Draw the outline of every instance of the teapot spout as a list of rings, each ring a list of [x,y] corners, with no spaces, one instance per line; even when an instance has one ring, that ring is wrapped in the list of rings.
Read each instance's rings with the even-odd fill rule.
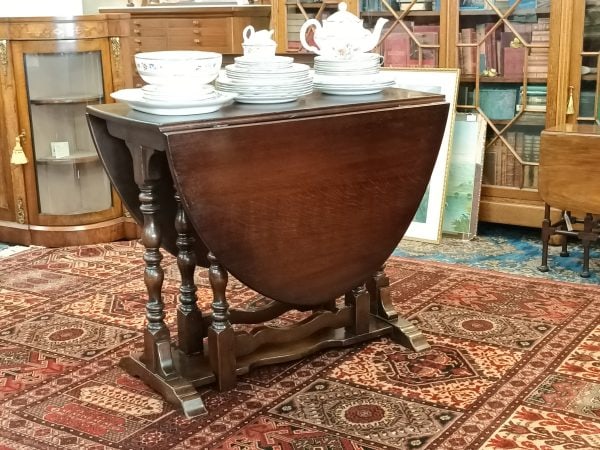
[[[384,18],[379,18],[377,21],[373,30],[368,38],[364,40],[363,44],[361,47],[361,52],[367,52],[373,49],[377,44],[379,40],[384,26],[388,19]]]

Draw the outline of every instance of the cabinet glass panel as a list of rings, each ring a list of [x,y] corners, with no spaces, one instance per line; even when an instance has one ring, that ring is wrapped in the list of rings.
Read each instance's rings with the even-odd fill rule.
[[[365,22],[367,28],[373,28],[378,19],[383,17],[388,19],[381,36],[380,41],[379,52],[384,58],[383,64],[387,67],[440,67],[440,17],[439,4],[433,1],[425,0],[362,0],[360,4],[361,10],[361,16]]]
[[[85,112],[86,105],[101,103],[104,99],[101,60],[101,53],[97,51],[87,52],[53,53],[30,53],[24,55],[34,154],[37,177],[40,213],[56,215],[73,215],[103,210],[112,207],[111,186],[97,155],[86,123]]]
[[[522,189],[537,189],[540,133],[545,128],[550,26],[550,0],[460,0],[457,63],[462,75],[458,102],[460,109],[479,111],[488,123],[483,184]]]
[[[587,0],[585,16],[583,42],[583,51],[581,57],[581,75],[580,92],[578,121],[581,123],[600,123],[599,99],[600,97],[600,76],[599,72],[600,64],[600,0]]]

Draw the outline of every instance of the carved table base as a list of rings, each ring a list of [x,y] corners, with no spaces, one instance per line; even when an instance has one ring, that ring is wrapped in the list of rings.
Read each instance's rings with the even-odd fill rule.
[[[233,331],[230,322],[236,324],[261,324],[295,308],[275,301],[263,299],[245,309],[232,308],[218,318],[222,322],[223,315],[229,319],[222,330],[231,331],[231,343],[220,346],[214,328],[216,319],[214,314],[202,317],[202,329],[207,330],[204,334],[203,347],[193,354],[186,354],[183,349],[191,346],[185,335],[179,334],[179,344],[171,344],[169,352],[172,356],[172,371],[166,376],[143,362],[147,360],[142,353],[121,359],[120,366],[132,375],[138,377],[163,396],[166,400],[180,408],[188,418],[207,413],[202,400],[196,388],[217,382],[219,390],[226,390],[235,386],[236,378],[247,373],[254,367],[296,360],[321,350],[336,347],[343,347],[387,335],[396,342],[417,351],[425,350],[430,347],[416,326],[396,314],[384,319],[368,310],[383,310],[381,299],[389,299],[389,286],[382,270],[374,278],[371,289],[379,283],[378,287],[369,293],[361,286],[345,296],[345,306],[323,305],[322,309],[314,310],[310,316],[291,326],[280,328],[258,325],[250,331]],[[218,302],[221,308],[227,309],[224,297]],[[215,258],[211,256],[214,271],[217,264]],[[224,291],[225,283],[219,288]]]

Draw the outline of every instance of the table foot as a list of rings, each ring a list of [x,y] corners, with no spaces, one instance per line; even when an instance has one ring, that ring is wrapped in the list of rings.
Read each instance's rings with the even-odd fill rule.
[[[165,400],[181,409],[187,418],[191,418],[208,413],[201,397],[201,396],[190,381],[180,376],[176,376],[169,379],[165,379],[152,372],[139,358],[138,355],[123,357],[118,365],[131,375],[139,378],[146,384],[159,393]]]
[[[417,352],[429,349],[430,347],[425,337],[416,325],[401,317],[396,318],[398,319],[392,320],[381,319],[388,323],[392,326],[392,331],[391,336],[393,341],[413,350]]]
[[[430,348],[424,336],[417,326],[400,316],[398,314],[393,305],[390,289],[389,280],[384,271],[385,264],[367,282],[367,287],[371,300],[371,313],[392,326],[392,340],[406,347],[418,352]]]

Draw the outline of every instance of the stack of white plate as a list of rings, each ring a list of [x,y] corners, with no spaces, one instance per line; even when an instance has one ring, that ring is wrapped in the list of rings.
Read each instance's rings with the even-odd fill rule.
[[[142,94],[142,98],[150,102],[164,102],[168,103],[173,102],[199,102],[213,98],[218,95],[212,85],[206,84],[194,86],[162,85],[155,85],[149,84],[141,87]]]
[[[159,115],[185,115],[204,114],[216,111],[226,105],[232,103],[235,95],[230,93],[216,91],[213,86],[203,85],[201,86],[211,89],[199,90],[190,97],[184,94],[180,94],[173,96],[168,95],[164,92],[160,92],[157,96],[153,96],[151,92],[146,88],[153,85],[149,85],[138,89],[124,89],[111,93],[111,97],[120,102],[127,103],[132,108],[142,112]]]
[[[111,97],[120,102],[128,103],[133,109],[143,112],[160,115],[182,115],[203,114],[216,111],[222,107],[233,102],[234,94],[219,92],[210,84],[148,84],[136,89],[125,89],[112,93]]]
[[[313,89],[311,73],[307,65],[294,63],[292,57],[275,56],[263,59],[250,58],[245,56],[235,57],[235,64],[229,65],[220,73],[215,83],[217,90],[223,92],[236,94],[235,100],[242,103],[251,103],[260,104],[289,102],[296,100],[301,96],[310,94]]]
[[[218,92],[210,83],[217,77],[222,63],[222,55],[214,52],[194,51],[161,51],[139,53],[135,55],[136,68],[141,77],[148,84],[140,88],[132,89],[125,89],[111,93],[111,97],[120,102],[126,103],[133,109],[148,113],[162,115],[180,115],[203,114],[213,112],[228,104],[232,103],[235,94]]]
[[[373,53],[358,53],[348,60],[328,59],[317,55],[314,60],[314,88],[324,93],[336,95],[363,95],[381,92],[386,87],[394,86],[394,80],[392,76],[379,71],[382,59],[380,55]]]

